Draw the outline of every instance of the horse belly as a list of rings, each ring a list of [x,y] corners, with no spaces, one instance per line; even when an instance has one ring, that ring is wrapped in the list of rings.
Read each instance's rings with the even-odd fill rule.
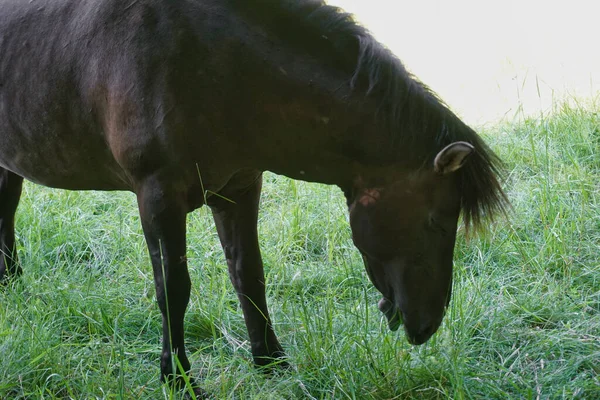
[[[31,137],[27,138],[28,145],[22,147],[23,141],[7,132],[1,132],[0,137],[0,166],[13,172],[33,182],[50,187],[73,190],[131,190],[131,185],[126,174],[120,167],[107,149],[102,149],[102,145],[84,140],[78,135],[67,140],[56,140],[51,144]]]

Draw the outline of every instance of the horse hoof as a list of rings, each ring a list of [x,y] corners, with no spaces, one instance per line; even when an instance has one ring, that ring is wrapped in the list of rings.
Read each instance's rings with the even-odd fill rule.
[[[0,286],[8,286],[9,283],[18,279],[22,274],[22,269],[18,268],[13,271],[9,271],[5,269],[4,270],[0,270]]]
[[[166,377],[162,377],[163,382],[171,389],[182,394],[184,399],[189,400],[193,400],[194,398],[198,400],[213,399],[209,394],[200,387],[195,379],[188,376],[187,379],[180,375],[173,377],[173,375],[169,375]]]
[[[259,370],[267,375],[272,375],[279,371],[286,371],[291,368],[291,364],[287,361],[287,357],[283,352],[281,355],[277,355],[269,357],[254,357],[254,364]]]
[[[189,393],[186,393],[185,399],[187,400],[191,400],[195,397],[196,400],[212,400],[216,398],[209,396],[209,394],[199,387],[195,386],[193,389],[194,397],[192,397]]]

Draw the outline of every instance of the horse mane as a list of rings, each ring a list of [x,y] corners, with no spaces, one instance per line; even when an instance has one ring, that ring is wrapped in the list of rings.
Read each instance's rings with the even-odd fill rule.
[[[505,214],[509,203],[498,179],[501,174],[502,162],[474,131],[460,120],[436,94],[409,72],[398,58],[387,48],[376,40],[366,28],[357,23],[352,14],[318,0],[231,0],[239,7],[251,7],[252,11],[284,40],[309,51],[348,72],[350,89],[355,92],[362,92],[377,104],[377,117],[384,123],[387,137],[386,148],[393,158],[403,157],[404,161],[422,165],[431,165],[438,151],[454,141],[467,141],[475,147],[475,152],[459,171],[462,197],[461,206],[465,227],[479,229],[485,220],[491,220],[498,213]],[[380,160],[388,159],[389,155],[381,154]],[[401,152],[402,148],[410,148],[411,152]],[[405,159],[409,153],[413,160]]]

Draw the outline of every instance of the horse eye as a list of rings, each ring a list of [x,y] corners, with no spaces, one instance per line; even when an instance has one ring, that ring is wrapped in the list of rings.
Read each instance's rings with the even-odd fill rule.
[[[447,231],[444,227],[434,216],[430,216],[429,221],[429,225],[433,230],[441,232],[442,234],[446,234],[448,232]]]
[[[347,206],[349,207],[353,202],[356,194],[354,189],[352,188],[350,189],[346,188],[342,188],[343,192],[346,199]]]

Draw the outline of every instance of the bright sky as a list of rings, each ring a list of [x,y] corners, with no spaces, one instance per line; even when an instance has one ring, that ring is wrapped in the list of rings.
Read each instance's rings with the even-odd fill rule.
[[[567,95],[575,95],[580,98],[595,96],[600,84],[600,0],[495,0],[431,0],[411,1],[389,0],[329,0],[330,4],[338,5],[351,12],[402,60],[407,68],[435,91],[469,123],[478,124],[496,121],[504,116],[513,119],[521,103],[526,114],[534,114],[551,109],[552,101]]]

